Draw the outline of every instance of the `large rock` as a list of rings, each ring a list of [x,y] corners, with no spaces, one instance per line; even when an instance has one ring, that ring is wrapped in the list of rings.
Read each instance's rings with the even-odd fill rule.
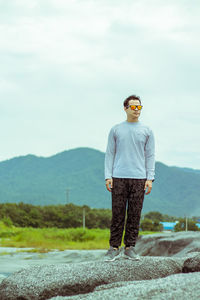
[[[177,300],[195,300],[200,299],[200,273],[186,274],[181,273],[169,276],[165,278],[148,280],[144,281],[124,282],[115,283],[102,286],[95,289],[95,291],[89,294],[66,297],[62,297],[60,296],[49,299],[51,300],[106,300],[121,300],[123,299],[128,300],[132,299],[133,300],[166,300],[170,299]]]
[[[162,234],[148,235],[140,236],[136,245],[136,250],[140,255],[147,256],[179,256],[179,257],[183,256],[187,256],[188,253],[195,252],[200,252],[200,232],[193,232],[189,232],[168,233]]]
[[[200,254],[197,255],[193,257],[191,257],[185,260],[182,271],[184,272],[182,273],[196,272],[200,272]]]
[[[1,274],[0,275],[0,284],[3,280],[4,279],[7,277]]]
[[[108,263],[101,261],[88,261],[83,263],[52,265],[36,265],[19,271],[4,279],[0,285],[0,300],[24,300],[49,299],[55,296],[70,296],[68,299],[95,299],[136,299],[199,299],[199,281],[200,277],[196,271],[200,271],[199,267],[200,263],[200,232],[182,232],[180,233],[172,233],[143,236],[139,238],[136,246],[136,250],[139,254],[144,256],[141,261],[130,261],[126,260],[121,257],[118,261]],[[183,272],[196,272],[191,274],[183,274],[171,275]],[[181,289],[183,289],[187,297],[184,298]],[[99,258],[103,255],[99,253]]]
[[[182,263],[171,258],[154,257],[145,257],[140,261],[132,261],[124,259],[123,258],[113,262],[90,262],[73,264],[55,265],[34,266],[28,269],[25,269],[13,274],[3,281],[0,286],[0,300],[25,300],[48,299],[54,296],[63,296],[87,293],[92,292],[98,286],[115,282],[128,281],[146,280],[165,277],[171,274],[180,273],[182,270]]]

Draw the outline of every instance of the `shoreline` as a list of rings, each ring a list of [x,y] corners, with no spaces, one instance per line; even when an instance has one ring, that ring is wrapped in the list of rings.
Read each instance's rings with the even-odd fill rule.
[[[34,265],[57,265],[64,264],[79,263],[89,261],[97,261],[101,259],[106,253],[106,249],[90,250],[70,250],[72,249],[62,251],[58,250],[55,250],[44,253],[23,251],[23,252],[17,251],[23,248],[17,248],[3,247],[3,249],[0,248],[0,275],[7,277],[13,273],[18,271],[24,268],[30,267]],[[7,253],[1,254],[3,251]],[[25,248],[28,250],[31,248]]]

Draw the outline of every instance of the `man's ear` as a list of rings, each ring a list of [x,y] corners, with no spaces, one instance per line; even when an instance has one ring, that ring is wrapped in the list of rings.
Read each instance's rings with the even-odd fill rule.
[[[128,108],[124,107],[124,111],[126,111],[126,109]]]

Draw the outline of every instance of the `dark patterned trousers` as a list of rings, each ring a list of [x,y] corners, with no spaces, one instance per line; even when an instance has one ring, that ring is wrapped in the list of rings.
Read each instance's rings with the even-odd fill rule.
[[[118,178],[113,178],[112,199],[112,218],[110,230],[110,246],[120,246],[121,244],[124,228],[126,214],[127,212],[124,240],[124,245],[135,246],[136,240],[138,236],[141,213],[143,205],[144,197],[144,188],[146,179]]]

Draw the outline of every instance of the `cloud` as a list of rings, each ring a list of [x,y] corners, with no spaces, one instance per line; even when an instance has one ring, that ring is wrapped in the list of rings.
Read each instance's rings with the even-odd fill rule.
[[[29,2],[24,0],[2,2],[0,8],[0,35],[0,61],[1,65],[0,82],[0,97],[1,127],[7,129],[2,137],[4,141],[0,160],[20,154],[32,153],[46,156],[70,148],[81,146],[89,146],[105,151],[108,132],[111,126],[125,119],[122,105],[124,98],[133,93],[140,94],[144,105],[141,120],[153,128],[156,136],[157,148],[157,159],[169,164],[200,168],[198,150],[200,146],[196,134],[199,130],[199,69],[199,17],[200,3],[196,1],[176,0],[164,2],[160,0],[123,1],[59,0],[37,0]]]

